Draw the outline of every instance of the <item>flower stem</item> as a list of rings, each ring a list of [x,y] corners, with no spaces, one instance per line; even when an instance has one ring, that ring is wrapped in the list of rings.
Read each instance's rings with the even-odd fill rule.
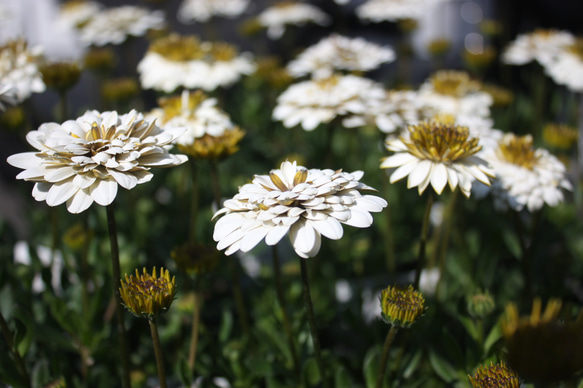
[[[443,226],[443,232],[439,241],[441,244],[439,247],[437,259],[436,261],[439,267],[439,278],[436,289],[436,298],[437,300],[440,293],[441,284],[444,277],[445,259],[449,243],[453,223],[454,213],[456,206],[458,195],[458,189],[452,192],[445,210],[445,216]]]
[[[392,343],[398,331],[398,327],[392,326],[388,333],[385,340],[380,364],[376,382],[376,388],[381,388],[385,372],[391,343]]]
[[[0,311],[0,329],[7,343],[9,349],[12,354],[16,364],[16,367],[25,380],[26,387],[30,387],[30,378],[25,365],[24,361],[20,355],[15,347],[12,339],[13,337],[11,333],[7,323],[2,313]]]
[[[154,349],[159,380],[160,388],[167,388],[166,378],[163,357],[161,345],[159,336],[158,332],[157,319],[155,316],[148,320],[150,327],[151,333]]]
[[[214,199],[217,209],[220,208],[221,204],[221,197],[220,182],[218,168],[217,163],[214,161],[210,161],[210,169]]]
[[[197,221],[199,205],[199,194],[198,175],[198,171],[197,167],[196,162],[192,157],[189,161],[190,163],[191,181],[192,185],[191,200],[190,226],[189,235],[191,243],[196,241]]]
[[[431,190],[428,193],[427,202],[424,215],[421,232],[419,250],[417,263],[417,267],[415,275],[414,285],[412,286],[416,289],[419,289],[419,285],[421,273],[425,266],[426,256],[426,247],[430,218],[431,209],[434,201],[434,196]]]
[[[279,258],[276,245],[272,246],[273,257],[274,277],[278,301],[282,313],[284,330],[287,338],[291,354],[293,359],[294,371],[299,382],[301,378],[298,356],[294,341],[289,317],[286,310],[286,303],[281,278],[281,270]]]
[[[196,355],[199,332],[202,297],[201,293],[198,286],[199,282],[198,279],[195,279],[195,288],[194,293],[195,297],[192,324],[191,340],[190,344],[188,362],[189,370],[193,373],[196,360]]]
[[[129,357],[122,303],[120,295],[121,279],[121,273],[119,257],[119,251],[115,215],[113,205],[109,205],[105,207],[107,211],[108,226],[111,250],[112,266],[112,278],[114,296],[116,301],[116,306],[117,326],[119,337],[119,342],[121,362],[122,372],[122,386],[125,388],[130,388],[130,376]]]
[[[391,216],[390,205],[384,209],[386,229],[385,238],[383,239],[385,247],[386,261],[386,265],[390,276],[394,276],[396,269],[396,259],[394,249],[394,242],[392,228],[392,221]],[[385,198],[389,198],[389,179],[388,174],[384,173],[382,175],[382,185]]]
[[[329,388],[330,386],[327,379],[326,371],[321,353],[320,343],[314,314],[309,282],[309,278],[307,264],[307,259],[300,258],[302,285],[302,292],[305,306],[307,313],[314,349],[316,360],[324,388]]]

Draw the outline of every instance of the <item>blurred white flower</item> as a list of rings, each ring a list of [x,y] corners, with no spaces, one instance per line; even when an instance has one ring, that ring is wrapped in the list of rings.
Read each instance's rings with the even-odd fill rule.
[[[310,4],[296,1],[282,1],[262,11],[258,16],[258,21],[260,25],[267,29],[267,34],[270,39],[279,39],[284,34],[286,25],[292,25],[301,26],[307,23],[315,23],[324,26],[329,24],[331,20],[329,16],[318,8]]]
[[[9,84],[0,82],[0,111],[4,111],[6,109],[6,105],[16,105],[17,103],[16,92],[14,88]]]
[[[509,207],[515,211],[519,211],[525,208],[532,212],[541,209],[545,203],[550,206],[556,206],[564,200],[563,190],[572,190],[572,185],[567,179],[565,166],[554,156],[542,148],[534,149],[532,136],[528,135],[520,137],[508,132],[501,140],[497,149],[488,149],[483,152],[482,157],[489,162],[497,176],[490,189],[493,196],[496,209],[505,210]]]
[[[114,111],[108,112],[89,111],[75,120],[69,120],[62,124],[52,123],[42,124],[38,130],[27,133],[27,141],[38,151],[21,153],[10,156],[7,160],[9,164],[25,170],[17,175],[17,179],[36,182],[32,195],[38,201],[45,201],[50,206],[56,206],[66,202],[70,213],[79,213],[85,210],[94,202],[104,206],[111,204],[116,196],[119,185],[128,190],[151,179],[154,175],[149,171],[151,167],[169,167],[181,164],[187,160],[187,156],[170,154],[165,147],[171,144],[185,129],[162,130],[152,121],[145,120],[142,114],[133,110],[127,114],[121,115]]]
[[[554,56],[544,63],[545,71],[557,84],[566,86],[570,90],[574,92],[583,92],[583,38],[579,38],[570,45],[564,46],[556,52]]]
[[[368,0],[363,4],[356,8],[356,14],[360,19],[373,22],[392,21],[396,21],[406,19],[419,19],[429,6],[445,0]]]
[[[473,181],[478,180],[486,185],[490,185],[490,179],[494,177],[494,172],[490,169],[485,161],[476,155],[483,148],[478,145],[479,139],[470,136],[469,128],[432,120],[408,126],[409,136],[386,141],[386,148],[396,153],[384,159],[380,168],[397,168],[392,173],[390,179],[391,184],[408,176],[407,188],[417,187],[420,195],[430,184],[437,194],[441,194],[447,183],[452,191],[458,186],[466,197],[470,196]]]
[[[210,379],[215,386],[219,388],[231,388],[231,385],[227,379],[223,377],[214,377]],[[191,388],[200,388],[207,385],[203,385],[204,381],[205,381],[205,377],[200,376],[196,378],[194,382],[191,386]],[[206,378],[206,380],[209,380],[209,378]]]
[[[128,5],[124,5],[118,7],[108,8],[97,13],[81,28],[80,38],[86,45],[103,46],[109,44],[117,45],[122,43],[130,36],[138,37],[145,35],[148,30],[155,29],[162,29],[165,25],[165,17],[163,12],[158,10],[152,11],[144,7]]]
[[[440,277],[440,272],[439,268],[435,267],[430,269],[424,269],[421,271],[419,283],[419,290],[426,296],[431,296],[435,294]]]
[[[359,190],[375,190],[359,181],[363,174],[362,170],[349,173],[340,171],[312,169],[308,170],[291,162],[287,161],[282,163],[280,169],[273,170],[267,175],[256,175],[252,182],[241,187],[235,197],[224,202],[224,208],[215,213],[214,218],[222,215],[215,225],[213,239],[218,242],[217,249],[222,250],[226,248],[225,254],[230,255],[238,251],[247,252],[264,239],[267,245],[274,246],[288,233],[295,252],[302,258],[314,257],[319,251],[321,244],[321,236],[336,240],[343,236],[342,224],[363,228],[369,227],[374,222],[370,212],[380,212],[388,203],[380,197],[369,195],[362,195]]]
[[[336,300],[341,303],[345,303],[351,300],[353,293],[352,289],[349,282],[344,279],[338,279],[335,284],[335,292]]]
[[[575,43],[575,36],[566,31],[538,29],[533,32],[518,35],[516,39],[507,46],[502,54],[502,62],[507,64],[516,65],[523,65],[535,60],[544,65],[548,63],[554,56],[564,48]]]
[[[64,265],[63,254],[59,251],[54,251],[50,248],[45,246],[40,245],[36,247],[35,253],[42,266],[51,268],[51,286],[56,295],[60,295],[62,292],[61,275]],[[26,241],[18,241],[14,246],[13,252],[14,264],[21,264],[27,266],[31,266],[32,260],[30,253],[31,248]],[[46,285],[43,280],[40,271],[34,275],[32,286],[32,291],[37,294],[46,290]]]
[[[424,82],[419,89],[418,96],[425,108],[425,113],[426,117],[430,117],[440,114],[451,114],[459,120],[467,116],[471,118],[490,118],[490,107],[493,103],[492,95],[480,90],[480,83],[471,79],[468,73],[462,71],[446,70],[442,70],[437,72]]]
[[[336,34],[332,34],[305,50],[294,60],[289,63],[287,67],[289,74],[295,77],[300,77],[306,75],[311,75],[315,78],[323,78],[331,76],[335,70],[358,71],[369,71],[377,68],[383,63],[395,61],[396,55],[393,49],[387,46],[382,46],[369,42],[362,38],[349,38]]]
[[[80,28],[86,23],[95,15],[99,13],[103,9],[103,5],[99,2],[87,0],[70,0],[61,4],[60,11],[58,15],[57,23],[62,26],[69,29]]]
[[[180,87],[190,89],[201,88],[208,91],[214,90],[218,87],[227,87],[239,80],[242,75],[251,74],[255,69],[255,65],[250,55],[246,53],[239,54],[234,46],[220,42],[200,42],[195,36],[181,36],[177,34],[173,34],[160,39],[151,44],[146,54],[138,65],[138,70],[142,87],[146,89],[154,89],[169,93]]]
[[[216,16],[220,17],[233,18],[240,16],[247,8],[250,4],[250,0],[184,0],[181,5],[178,11],[178,20],[184,23],[199,22],[208,22],[211,18]]]
[[[285,127],[293,127],[299,124],[304,130],[309,131],[314,130],[320,123],[327,123],[337,117],[345,119],[343,125],[353,127],[365,122],[364,118],[360,121],[353,116],[365,116],[372,113],[374,108],[384,102],[386,95],[384,88],[379,84],[369,79],[352,75],[332,75],[331,77],[323,79],[303,81],[292,85],[279,96],[272,116],[274,120],[282,121]]]
[[[42,50],[39,46],[29,49],[27,42],[23,39],[17,39],[6,42],[0,49],[0,82],[5,93],[2,94],[8,96],[5,102],[11,103],[11,96],[15,96],[17,102],[22,102],[33,93],[40,93],[44,92],[46,88],[39,70],[38,65],[42,56]]]

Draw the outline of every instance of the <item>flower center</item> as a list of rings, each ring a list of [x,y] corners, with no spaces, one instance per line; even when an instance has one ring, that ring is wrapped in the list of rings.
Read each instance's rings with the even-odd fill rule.
[[[318,86],[319,88],[324,89],[328,89],[332,88],[337,85],[340,79],[339,75],[334,74],[329,77],[321,79],[318,79],[314,81]]]
[[[216,61],[229,61],[236,57],[237,51],[234,46],[224,42],[217,42],[212,45],[210,52],[210,56]]]
[[[165,122],[177,116],[186,115],[190,117],[195,115],[196,110],[207,97],[202,91],[198,90],[197,91],[189,93],[185,96],[183,95],[179,95],[161,99],[159,104],[164,111],[164,120]]]
[[[441,94],[458,98],[464,96],[478,88],[478,83],[471,80],[469,75],[465,72],[459,71],[451,71],[443,70],[438,72],[429,79],[435,92]]]
[[[205,55],[199,39],[194,36],[182,36],[175,34],[173,34],[167,37],[159,39],[152,43],[149,49],[151,51],[159,54],[170,61],[184,62],[193,60],[200,59]]]
[[[421,159],[429,160],[437,162],[454,162],[457,160],[471,156],[480,151],[482,147],[478,144],[479,138],[470,138],[468,127],[457,126],[451,123],[444,123],[436,121],[426,121],[416,125],[409,126],[410,140],[401,139],[408,149],[408,152]]]
[[[569,51],[574,54],[582,61],[583,61],[583,38],[578,38],[580,39],[576,39],[575,43],[568,48]]]
[[[528,135],[520,137],[512,134],[506,134],[499,144],[498,155],[501,159],[513,164],[524,167],[530,170],[535,166],[540,156],[537,156],[533,147],[533,140],[531,135]]]

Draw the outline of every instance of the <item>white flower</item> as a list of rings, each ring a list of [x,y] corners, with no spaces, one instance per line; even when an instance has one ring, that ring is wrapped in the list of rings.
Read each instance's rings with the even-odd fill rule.
[[[4,111],[6,109],[6,105],[16,105],[18,101],[17,100],[15,90],[10,84],[0,82],[0,111]]]
[[[577,39],[572,45],[562,47],[551,59],[549,59],[544,65],[546,73],[559,85],[564,85],[570,90],[576,92],[583,92],[583,39]]]
[[[550,206],[555,206],[564,200],[562,189],[572,190],[572,187],[566,176],[565,166],[554,156],[542,148],[534,149],[532,137],[528,135],[521,137],[508,133],[502,138],[497,149],[488,149],[483,152],[483,158],[489,162],[496,174],[496,178],[491,187],[491,191],[494,197],[494,203],[497,209],[504,210],[509,207],[515,211],[519,211],[526,207],[531,212],[541,209],[545,203]]]
[[[247,8],[250,2],[249,0],[184,0],[181,5],[178,11],[178,20],[184,23],[197,22],[207,22],[214,16],[233,18],[240,16]]]
[[[143,88],[159,90],[169,93],[180,87],[190,89],[201,88],[208,91],[221,87],[227,87],[239,80],[242,75],[251,74],[255,69],[255,65],[250,55],[246,53],[238,54],[234,46],[220,42],[200,42],[195,36],[182,36],[174,34],[167,37],[156,40],[149,48],[145,56],[138,65],[138,71],[140,75],[140,81]]]
[[[375,190],[359,181],[363,174],[362,170],[349,173],[340,171],[312,169],[308,170],[291,162],[282,162],[280,169],[273,170],[267,175],[256,175],[252,182],[241,187],[233,199],[225,200],[224,208],[215,213],[213,218],[223,215],[216,223],[213,236],[219,250],[226,249],[225,254],[230,255],[238,251],[247,252],[264,239],[267,245],[276,245],[288,232],[295,251],[302,258],[313,257],[319,252],[322,236],[335,240],[342,238],[343,232],[341,223],[365,229],[374,222],[370,212],[380,212],[388,203],[380,197],[369,195],[362,195],[359,190]]]
[[[164,128],[172,128],[183,127],[187,129],[175,142],[180,145],[190,146],[196,138],[200,138],[206,134],[217,137],[222,135],[227,131],[235,128],[228,115],[216,106],[217,102],[216,98],[207,98],[203,93],[199,91],[192,93],[183,90],[181,96],[165,99],[161,101],[161,108],[154,109],[147,117],[152,119],[156,118],[158,123]]]
[[[359,71],[369,71],[375,69],[383,63],[394,61],[396,56],[394,50],[387,46],[381,46],[367,41],[361,38],[349,38],[337,34],[333,34],[328,37],[321,40],[316,44],[310,47],[303,52],[294,60],[288,64],[287,68],[290,74],[294,77],[299,77],[310,74],[316,78],[322,78],[329,77],[336,70]]]
[[[22,102],[33,93],[41,93],[45,91],[46,87],[42,80],[42,76],[38,68],[38,64],[41,59],[42,51],[40,47],[29,49],[26,41],[22,39],[18,39],[9,41],[0,47],[0,82],[5,92],[13,94],[16,98],[16,102]]]
[[[523,65],[535,60],[544,66],[555,55],[564,48],[575,43],[575,36],[567,31],[537,29],[533,32],[520,35],[506,47],[502,55],[502,62],[507,64],[516,65]]]
[[[100,2],[85,0],[72,0],[66,2],[61,5],[57,21],[58,24],[68,29],[79,28],[86,23],[104,7]]]
[[[61,275],[64,265],[64,260],[61,251],[56,251],[46,246],[38,245],[35,250],[36,255],[42,266],[46,268],[50,267],[51,277],[51,285],[56,295],[60,295],[62,292]],[[32,263],[32,259],[30,254],[31,248],[26,241],[17,241],[13,249],[14,264],[20,264],[26,266],[30,266]],[[40,272],[36,272],[34,278],[33,277],[32,288],[33,293],[39,294],[46,290],[46,285]]]
[[[153,29],[162,29],[166,23],[163,11],[151,11],[146,8],[138,6],[125,5],[106,9],[96,14],[82,27],[80,38],[86,45],[103,46],[109,44],[117,45],[122,43],[130,36],[138,37],[145,35],[148,30]]]
[[[368,1],[356,8],[356,15],[361,19],[374,22],[391,21],[396,21],[406,19],[412,19],[417,20],[426,12],[428,7],[444,0],[368,0]]]
[[[145,120],[142,114],[133,110],[127,114],[121,115],[114,111],[108,112],[89,111],[75,120],[69,120],[62,124],[52,123],[42,124],[38,130],[27,133],[27,140],[37,151],[12,155],[7,160],[9,164],[25,170],[17,175],[17,179],[36,182],[33,191],[33,197],[38,201],[46,201],[49,206],[56,206],[66,202],[70,213],[79,213],[85,210],[94,202],[103,206],[110,205],[116,196],[119,185],[128,190],[151,179],[154,175],[149,171],[151,167],[168,167],[178,165],[186,161],[187,156],[170,154],[165,147],[173,142],[185,129],[162,130],[152,121]]]
[[[259,24],[267,29],[267,34],[270,39],[279,39],[285,31],[285,25],[296,25],[300,26],[308,22],[318,24],[324,26],[330,24],[330,17],[318,8],[310,4],[292,1],[283,1],[264,10],[258,16],[258,20]]]
[[[409,126],[409,139],[404,136],[386,142],[386,148],[396,153],[386,158],[381,164],[380,168],[396,168],[390,178],[391,184],[408,176],[407,188],[417,187],[420,195],[430,184],[437,194],[441,194],[447,183],[452,191],[458,186],[466,197],[470,196],[473,181],[478,180],[486,185],[490,185],[490,178],[494,178],[494,172],[490,169],[485,161],[476,155],[481,149],[478,138],[470,137],[470,133],[468,128],[449,123],[444,123],[436,121],[426,121],[418,124]]]
[[[277,98],[277,105],[273,111],[272,118],[283,122],[284,126],[289,128],[300,124],[304,130],[309,131],[313,130],[321,123],[327,123],[338,116],[348,119],[343,123],[347,126],[356,126],[354,116],[361,116],[372,112],[373,107],[383,102],[386,97],[385,91],[381,85],[369,79],[351,75],[332,75],[331,77],[323,79],[305,81],[292,85]]]
[[[430,117],[440,114],[453,114],[457,120],[465,116],[483,118],[490,118],[490,107],[493,103],[493,99],[491,95],[483,91],[479,90],[480,84],[470,79],[469,75],[463,71],[441,70],[436,73],[421,85],[418,96],[427,111],[425,113],[426,117]]]

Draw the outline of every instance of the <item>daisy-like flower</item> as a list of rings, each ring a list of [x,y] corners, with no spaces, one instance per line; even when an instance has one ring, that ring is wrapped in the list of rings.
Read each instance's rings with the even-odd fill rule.
[[[429,117],[438,114],[451,114],[458,118],[465,116],[485,118],[490,118],[490,107],[493,102],[491,95],[480,90],[480,83],[471,79],[468,73],[461,71],[445,70],[441,70],[432,75],[420,88],[418,95],[428,112],[425,114]]]
[[[218,158],[234,153],[237,149],[237,143],[242,139],[244,132],[234,125],[227,114],[216,106],[216,99],[207,97],[202,91],[193,92],[183,91],[182,95],[160,99],[160,107],[153,110],[147,117],[156,118],[163,128],[185,127],[186,131],[176,140],[177,147],[182,152],[195,157]]]
[[[22,102],[33,93],[40,93],[44,92],[46,88],[39,70],[38,65],[42,58],[42,49],[39,47],[29,48],[27,42],[23,39],[17,39],[6,42],[3,46],[0,46],[0,79],[5,91],[12,90],[17,102]]]
[[[135,275],[125,275],[125,280],[121,279],[120,295],[126,308],[136,316],[150,319],[168,311],[174,299],[176,291],[175,282],[175,277],[170,278],[169,271],[161,267],[158,277],[155,266],[151,274],[149,274],[144,267],[141,276],[136,268]]]
[[[336,74],[327,78],[300,82],[292,85],[277,98],[277,105],[273,111],[272,118],[283,122],[284,126],[289,128],[300,124],[304,130],[309,131],[313,130],[321,123],[327,123],[337,117],[349,119],[345,124],[355,126],[353,116],[360,116],[372,112],[373,107],[383,102],[386,97],[385,89],[379,84],[369,79],[352,75],[340,75]]]
[[[373,220],[370,212],[380,212],[388,204],[385,200],[376,196],[360,194],[360,190],[375,190],[359,181],[363,174],[362,170],[351,173],[339,171],[313,169],[309,170],[292,162],[287,161],[282,163],[280,169],[273,170],[267,175],[256,175],[252,182],[241,187],[233,199],[226,200],[223,209],[219,210],[213,217],[223,216],[216,223],[213,236],[219,250],[226,249],[225,254],[230,255],[238,251],[247,252],[264,239],[267,245],[274,246],[289,232],[290,239],[296,253],[303,258],[313,257],[319,252],[322,236],[335,240],[342,238],[343,232],[342,224],[363,228],[369,227]]]
[[[520,388],[520,380],[517,374],[507,366],[503,361],[497,364],[490,363],[490,366],[480,366],[472,376],[469,376],[470,382],[473,388]]]
[[[218,17],[235,18],[241,15],[248,8],[250,1],[248,0],[184,0],[181,5],[178,11],[178,20],[184,23],[199,22],[207,22],[213,17]]]
[[[358,71],[370,71],[385,63],[394,61],[396,57],[394,50],[387,46],[381,46],[367,41],[361,38],[349,38],[336,34],[332,34],[304,51],[294,60],[288,64],[287,68],[290,74],[295,77],[299,77],[310,74],[316,78],[322,78],[329,77],[335,70]]]
[[[487,149],[482,153],[482,157],[489,162],[496,174],[496,179],[491,187],[491,191],[494,197],[496,207],[502,211],[509,207],[515,211],[519,211],[526,207],[531,212],[538,210],[546,203],[550,206],[555,206],[564,200],[562,189],[572,190],[572,186],[567,179],[565,165],[543,148],[534,149],[532,136],[528,135],[521,137],[508,133],[500,141],[497,148]]]
[[[544,64],[546,73],[552,78],[555,83],[566,86],[570,90],[576,92],[583,92],[583,38],[578,38],[570,45],[564,46],[549,60]]]
[[[426,13],[428,7],[440,2],[444,0],[369,0],[356,8],[356,15],[362,20],[374,22],[391,21],[395,22],[400,20],[411,19],[416,20],[420,18],[425,11]]]
[[[502,55],[502,61],[507,64],[514,65],[524,65],[535,60],[544,65],[564,48],[575,43],[575,36],[567,31],[538,29],[533,32],[520,35],[506,47]]]
[[[70,29],[76,28],[80,28],[90,20],[95,15],[103,9],[103,5],[99,2],[87,0],[69,0],[61,5],[57,21],[58,24]]]
[[[422,316],[426,309],[425,304],[425,300],[421,293],[413,288],[410,284],[407,288],[403,288],[390,286],[382,290],[380,299],[381,309],[381,316],[385,322],[394,326],[402,328],[409,328]]]
[[[68,211],[72,213],[79,213],[85,210],[94,202],[104,206],[110,205],[116,196],[119,185],[128,190],[153,178],[150,167],[169,167],[179,165],[187,160],[187,156],[170,154],[165,147],[171,144],[185,129],[162,130],[152,121],[145,120],[142,114],[133,110],[127,114],[121,115],[114,111],[107,112],[89,111],[75,120],[69,120],[62,124],[52,123],[42,124],[38,130],[27,133],[27,141],[38,151],[21,153],[10,156],[7,160],[9,164],[25,170],[17,175],[17,179],[36,182],[33,191],[33,197],[38,201],[45,201],[50,206],[56,206],[66,202]]]
[[[127,5],[106,9],[94,15],[82,28],[80,38],[86,45],[103,46],[109,44],[117,45],[122,43],[130,36],[138,37],[145,35],[148,30],[155,29],[162,29],[165,25],[165,17],[163,11],[151,11],[145,7]]]
[[[420,195],[430,184],[437,194],[441,194],[447,183],[452,191],[459,185],[461,192],[469,198],[473,181],[477,180],[489,186],[494,174],[485,161],[476,155],[483,148],[478,144],[479,139],[471,136],[468,128],[449,123],[444,123],[434,120],[408,126],[409,138],[403,137],[386,141],[386,148],[396,153],[384,159],[380,168],[396,168],[389,180],[393,183],[408,176],[407,188],[417,187]]]
[[[249,54],[239,54],[234,46],[221,42],[202,42],[194,36],[182,36],[174,34],[157,40],[151,44],[145,56],[138,65],[142,88],[159,90],[169,93],[179,87],[190,89],[201,88],[208,91],[221,87],[227,87],[239,80],[242,75],[251,74],[255,69],[255,65]]]
[[[313,23],[324,26],[330,24],[330,17],[318,8],[310,4],[294,1],[282,1],[261,12],[258,16],[258,21],[260,25],[267,29],[267,34],[270,39],[279,39],[284,34],[286,25],[296,25],[300,26],[306,23]]]

